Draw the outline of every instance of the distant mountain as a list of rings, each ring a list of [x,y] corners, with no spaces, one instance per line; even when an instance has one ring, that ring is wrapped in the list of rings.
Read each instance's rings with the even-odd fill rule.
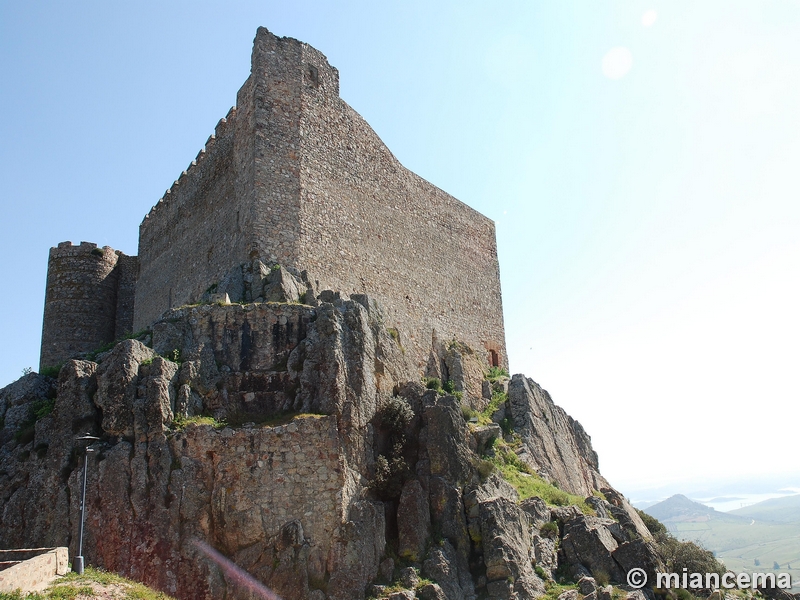
[[[660,520],[674,536],[682,540],[691,540],[714,552],[717,558],[723,561],[728,568],[736,572],[775,572],[783,570],[794,570],[800,563],[800,495],[769,500],[727,513],[719,511],[679,494],[644,509],[646,513]]]
[[[674,523],[703,522],[714,520],[733,522],[750,522],[747,517],[723,513],[703,504],[693,501],[681,494],[676,494],[663,501],[644,509],[645,512],[667,525]]]
[[[793,522],[800,522],[800,495],[793,495],[784,497],[770,499],[755,504],[731,511],[728,514],[764,521],[780,522],[784,523]]]

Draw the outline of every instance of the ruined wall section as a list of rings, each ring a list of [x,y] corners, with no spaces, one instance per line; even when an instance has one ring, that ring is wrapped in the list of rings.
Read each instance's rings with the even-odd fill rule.
[[[494,222],[403,167],[359,114],[338,97],[338,90],[306,78],[303,89],[302,136],[302,234],[299,267],[320,281],[318,286],[357,294],[368,290],[386,310],[390,326],[398,328],[403,346],[415,349],[414,355],[421,361],[428,357],[434,329],[440,341],[446,343],[455,338],[468,344],[491,365],[493,349],[499,366],[507,366]],[[304,44],[303,62],[325,73],[330,69],[323,54]]]
[[[76,246],[69,242],[62,242],[55,248],[50,249],[48,267],[40,363],[40,368],[56,365],[82,352],[91,351],[130,331],[128,316],[133,308],[137,259],[126,255],[109,247],[98,248],[95,243],[83,242]]]

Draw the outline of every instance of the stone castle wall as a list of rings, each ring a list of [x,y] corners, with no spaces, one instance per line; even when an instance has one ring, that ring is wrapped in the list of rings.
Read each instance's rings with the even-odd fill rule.
[[[306,84],[302,117],[302,195],[300,268],[319,278],[319,286],[349,293],[368,293],[378,299],[393,325],[399,329],[402,345],[416,349],[415,356],[424,358],[431,347],[433,330],[444,344],[455,338],[468,344],[491,363],[490,348],[498,352],[497,363],[507,367],[494,222],[403,167],[366,122],[321,78],[320,85]],[[327,65],[324,55],[305,45],[304,60],[310,64]],[[319,67],[320,75],[328,69]]]
[[[421,368],[428,358],[434,333],[442,343],[457,337],[482,353],[487,361],[507,367],[494,223],[401,166],[366,122],[339,98],[338,73],[317,50],[292,38],[279,38],[260,27],[254,44],[251,76],[238,93],[236,110],[206,149],[144,220],[140,228],[140,276],[136,292],[134,328],[147,327],[169,308],[199,300],[204,291],[222,278],[226,271],[252,257],[307,270],[319,289],[332,289],[346,293],[370,293],[386,308],[390,326],[398,328],[403,345],[411,350]]]
[[[139,254],[141,269],[136,288],[134,326],[137,330],[148,326],[162,313],[172,307],[185,304],[197,298],[210,285],[221,278],[229,268],[247,254],[243,223],[247,218],[246,190],[250,187],[242,170],[248,159],[242,155],[241,141],[247,136],[246,132],[236,135],[236,129],[246,127],[234,109],[217,124],[215,131],[195,160],[151,210],[140,225]]]
[[[138,260],[108,247],[99,248],[94,243],[82,242],[76,247],[70,242],[62,242],[55,248],[51,248],[49,256],[40,363],[40,368],[56,365],[80,353],[93,350],[132,330],[134,291]]]
[[[299,521],[305,537],[309,540],[312,559],[324,568],[331,546],[345,509],[342,491],[345,485],[345,463],[341,451],[336,415],[299,417],[287,424],[272,427],[230,430],[215,435],[201,429],[186,431],[187,443],[180,461],[190,483],[199,471],[209,484],[210,514],[197,514],[198,521],[212,521],[216,527],[216,547],[232,556],[252,544],[261,544],[279,534],[282,526],[291,521]]]

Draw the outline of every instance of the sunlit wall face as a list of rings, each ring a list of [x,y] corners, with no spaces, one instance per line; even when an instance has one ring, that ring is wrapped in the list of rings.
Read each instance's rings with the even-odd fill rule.
[[[0,176],[4,183],[0,275],[7,284],[7,308],[0,312],[0,384],[17,379],[23,368],[37,364],[48,248],[59,242],[89,240],[135,254],[138,222],[201,148],[247,76],[251,43],[258,24],[313,44],[340,70],[341,96],[361,113],[405,166],[496,220],[511,368],[540,382],[591,433],[605,475],[624,491],[666,481],[795,472],[794,434],[800,405],[794,376],[800,356],[797,166],[800,162],[800,6],[795,2],[712,1],[516,2],[291,3],[255,1],[235,4],[119,3],[6,3],[0,6],[0,109],[3,113]]]

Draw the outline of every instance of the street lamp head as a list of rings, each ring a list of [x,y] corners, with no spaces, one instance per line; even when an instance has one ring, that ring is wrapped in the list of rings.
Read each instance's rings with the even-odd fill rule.
[[[88,443],[91,443],[100,439],[99,437],[93,436],[89,433],[87,431],[87,433],[80,437],[76,437],[76,441],[84,441]]]

